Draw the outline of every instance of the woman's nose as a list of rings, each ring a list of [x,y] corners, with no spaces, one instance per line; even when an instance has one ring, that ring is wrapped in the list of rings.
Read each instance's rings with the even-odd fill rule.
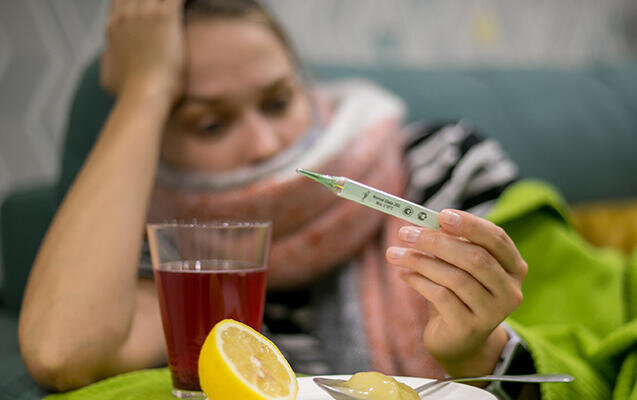
[[[244,127],[246,130],[248,141],[246,148],[250,163],[256,163],[262,161],[271,157],[280,151],[283,145],[277,133],[266,118],[256,111],[248,111],[244,116]]]

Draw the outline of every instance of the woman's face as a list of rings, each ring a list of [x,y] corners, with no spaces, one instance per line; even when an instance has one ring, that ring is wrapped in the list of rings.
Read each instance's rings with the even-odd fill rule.
[[[203,19],[189,22],[186,29],[187,73],[184,97],[175,109],[167,125],[162,146],[162,159],[176,168],[199,171],[222,172],[264,161],[294,143],[310,127],[311,113],[308,98],[296,75],[296,69],[282,44],[266,26],[250,20],[238,20]]]

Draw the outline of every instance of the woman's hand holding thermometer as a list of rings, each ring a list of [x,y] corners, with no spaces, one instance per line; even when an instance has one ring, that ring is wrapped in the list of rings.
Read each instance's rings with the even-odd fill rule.
[[[403,226],[398,233],[403,247],[390,247],[385,254],[388,262],[402,268],[401,274],[404,281],[431,303],[429,320],[423,335],[424,346],[451,376],[488,374],[492,372],[508,339],[508,334],[500,324],[522,301],[522,283],[527,271],[527,266],[513,242],[503,229],[489,221],[466,212],[455,210],[444,210],[439,213],[343,177],[333,177],[299,169],[298,172],[322,184],[338,195],[410,222],[419,226]]]

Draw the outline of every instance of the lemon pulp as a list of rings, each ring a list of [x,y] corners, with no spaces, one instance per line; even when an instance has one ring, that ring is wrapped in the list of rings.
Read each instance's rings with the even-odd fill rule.
[[[287,362],[273,343],[250,327],[233,320],[225,320],[218,323],[209,334],[200,352],[199,365],[199,375],[201,387],[207,397],[213,400],[239,399],[254,400],[295,400],[298,390],[298,385],[294,373]]]

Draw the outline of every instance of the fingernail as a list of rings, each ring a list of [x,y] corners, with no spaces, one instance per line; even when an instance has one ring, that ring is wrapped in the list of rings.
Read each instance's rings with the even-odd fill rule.
[[[447,225],[453,226],[458,225],[460,224],[461,216],[458,214],[452,211],[448,210],[444,210],[440,212],[439,217],[439,222],[440,222]]]
[[[403,257],[406,252],[406,250],[405,248],[395,247],[391,247],[388,249],[388,253],[389,257],[394,258],[399,258]]]
[[[413,243],[417,241],[421,233],[420,229],[413,227],[407,226],[405,227],[401,227],[399,231],[399,237],[400,239],[410,243]]]

